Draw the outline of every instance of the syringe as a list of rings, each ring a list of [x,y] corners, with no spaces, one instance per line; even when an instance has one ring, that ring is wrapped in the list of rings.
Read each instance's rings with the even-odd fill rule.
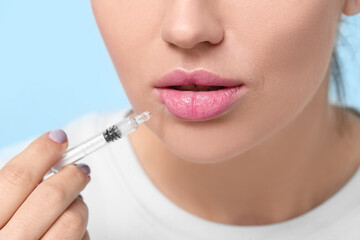
[[[104,131],[92,137],[78,145],[68,150],[63,154],[61,159],[45,174],[44,179],[48,177],[53,173],[60,171],[64,166],[75,163],[86,156],[104,146],[108,143],[115,141],[128,135],[133,132],[137,129],[139,125],[149,120],[151,116],[150,112],[145,112],[141,114],[134,117],[128,117],[116,124],[108,128]]]

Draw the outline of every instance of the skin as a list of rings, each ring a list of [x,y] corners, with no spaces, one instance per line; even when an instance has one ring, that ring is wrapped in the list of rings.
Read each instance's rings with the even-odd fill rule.
[[[59,172],[42,181],[45,174],[60,158],[68,146],[68,140],[60,144],[49,139],[47,132],[34,141],[22,152],[9,161],[4,167],[0,169],[0,239],[5,239],[9,240],[22,239],[36,240],[59,239],[60,235],[61,239],[72,240],[89,240],[89,235],[86,229],[88,218],[88,208],[81,198],[77,197],[80,191],[84,189],[91,178],[73,164],[65,167]]]
[[[345,134],[339,134],[336,118],[338,109],[327,102],[331,55],[336,37],[340,14],[354,15],[360,12],[360,0],[277,1],[197,0],[140,0],[136,1],[118,0],[91,0],[93,10],[98,26],[124,89],[134,109],[133,116],[144,111],[152,111],[152,119],[140,127],[138,131],[128,137],[140,162],[149,177],[165,196],[185,210],[202,218],[221,223],[243,225],[256,225],[276,223],[299,216],[312,209],[333,195],[352,177],[359,165],[360,120],[349,112],[343,113],[349,118],[349,131]],[[204,122],[188,122],[173,117],[162,103],[155,99],[153,85],[165,73],[176,68],[182,68],[189,71],[199,68],[204,68],[225,77],[243,80],[249,89],[244,97],[225,115]]]
[[[349,180],[359,166],[360,154],[357,145],[360,141],[360,120],[349,112],[345,113],[349,120],[347,134],[339,134],[336,114],[337,108],[328,104],[327,97],[329,63],[340,13],[354,15],[360,13],[360,0],[325,0],[311,1],[285,0],[276,2],[255,0],[248,1],[222,0],[91,0],[98,25],[127,95],[136,114],[146,110],[153,113],[152,119],[140,127],[130,138],[138,159],[151,179],[169,199],[187,211],[209,220],[230,224],[255,225],[280,222],[305,213],[330,197]],[[42,177],[67,149],[67,141],[61,144],[50,141],[46,132],[5,165],[0,171],[0,239],[54,239],[61,235],[62,239],[90,239],[86,229],[88,214],[86,205],[77,195],[91,179],[73,165],[68,166],[58,173],[42,182]],[[153,83],[164,73],[178,67],[190,70],[204,68],[225,77],[244,80],[249,89],[246,95],[226,114],[204,122],[186,122],[172,117],[163,104],[153,96]]]
[[[197,0],[140,0],[136,1],[118,0],[92,0],[93,11],[99,28],[123,87],[134,109],[133,116],[144,111],[152,111],[152,118],[129,137],[140,163],[154,184],[172,201],[185,210],[205,219],[228,224],[253,225],[276,223],[298,216],[312,209],[330,197],[348,181],[359,167],[360,153],[357,146],[360,142],[360,120],[349,112],[343,113],[350,119],[347,134],[339,134],[336,115],[338,108],[327,103],[331,55],[336,37],[340,14],[354,15],[360,12],[360,0],[277,1]],[[248,88],[244,97],[225,114],[211,120],[199,122],[183,121],[172,116],[163,103],[155,98],[153,86],[162,75],[176,68],[191,70],[203,68],[222,76],[243,80]]]

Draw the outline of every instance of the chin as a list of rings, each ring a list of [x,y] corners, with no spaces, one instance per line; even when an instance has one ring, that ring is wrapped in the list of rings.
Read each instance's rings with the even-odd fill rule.
[[[242,147],[240,143],[235,146],[227,146],[219,145],[215,146],[212,144],[188,142],[185,144],[180,144],[176,141],[171,144],[166,144],[167,148],[174,154],[178,156],[181,159],[192,163],[203,164],[213,164],[223,162],[229,160],[238,155],[246,151],[244,147]]]

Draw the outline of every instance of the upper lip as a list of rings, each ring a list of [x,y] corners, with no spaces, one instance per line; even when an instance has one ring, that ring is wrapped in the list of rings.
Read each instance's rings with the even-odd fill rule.
[[[194,84],[194,85],[217,86],[233,87],[238,86],[244,84],[238,80],[236,80],[229,78],[224,78],[217,75],[208,71],[203,69],[196,70],[189,72],[181,69],[177,69],[170,72],[161,77],[155,84],[154,87],[160,88],[164,87],[177,86]]]

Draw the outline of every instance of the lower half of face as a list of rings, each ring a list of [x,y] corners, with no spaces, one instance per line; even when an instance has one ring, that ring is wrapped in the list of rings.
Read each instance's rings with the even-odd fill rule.
[[[340,11],[340,1],[319,0],[315,1],[282,0],[278,1],[249,0],[245,1],[232,0],[194,1],[140,0],[92,0],[93,9],[99,28],[125,91],[136,113],[147,111],[153,112],[152,118],[146,125],[169,149],[179,156],[190,161],[204,163],[226,160],[253,148],[288,124],[308,105],[324,84],[331,57]],[[244,92],[240,98],[224,112],[209,119],[197,121],[181,119],[169,110],[169,106],[159,99],[154,86],[163,75],[177,68],[182,68],[190,71],[201,68],[212,72],[222,77],[231,78],[244,84]],[[196,35],[196,26],[213,24],[222,29],[216,34],[222,34],[222,40],[216,43],[210,42],[212,27]],[[196,45],[185,45],[192,41],[186,37],[200,39]],[[163,36],[166,31],[172,33],[171,40]],[[187,31],[193,34],[183,34]]]

